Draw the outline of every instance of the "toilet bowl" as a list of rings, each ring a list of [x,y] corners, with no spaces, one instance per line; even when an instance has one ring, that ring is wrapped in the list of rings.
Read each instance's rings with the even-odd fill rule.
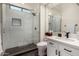
[[[42,42],[37,43],[38,53],[39,56],[43,56],[46,55],[47,44],[48,43],[44,41]]]

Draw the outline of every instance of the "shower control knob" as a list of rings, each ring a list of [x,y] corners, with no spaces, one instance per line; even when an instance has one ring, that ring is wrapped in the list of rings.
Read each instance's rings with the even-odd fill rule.
[[[36,26],[35,29],[36,30],[37,30]]]

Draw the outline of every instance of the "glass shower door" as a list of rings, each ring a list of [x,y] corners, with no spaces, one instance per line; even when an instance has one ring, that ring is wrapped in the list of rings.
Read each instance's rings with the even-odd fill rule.
[[[3,47],[5,51],[6,49],[15,47],[20,46],[27,45],[33,43],[33,17],[32,13],[23,12],[23,11],[14,10],[9,7],[9,5],[4,4],[3,7]]]

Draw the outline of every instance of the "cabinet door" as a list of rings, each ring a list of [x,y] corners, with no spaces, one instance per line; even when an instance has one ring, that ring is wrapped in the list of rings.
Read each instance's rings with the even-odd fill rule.
[[[62,56],[66,56],[66,54],[68,54],[74,56],[79,56],[79,50],[73,48],[65,45],[59,45],[60,55]]]
[[[62,45],[59,45],[60,54],[61,56],[65,56],[66,53],[64,51]]]
[[[52,42],[49,42],[47,46],[47,55],[50,56],[57,56],[57,49],[56,45]]]
[[[60,52],[60,56],[72,56],[66,52],[65,51],[61,49]]]
[[[60,56],[72,56],[64,50],[65,47],[64,46],[60,44],[59,47],[60,52]]]
[[[70,54],[66,53],[65,53],[60,56],[72,56]]]

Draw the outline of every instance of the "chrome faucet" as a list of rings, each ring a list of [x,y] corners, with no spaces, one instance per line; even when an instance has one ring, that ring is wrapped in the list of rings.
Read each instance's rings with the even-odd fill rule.
[[[69,38],[69,33],[71,32],[66,32],[66,36],[65,34],[66,38]]]

